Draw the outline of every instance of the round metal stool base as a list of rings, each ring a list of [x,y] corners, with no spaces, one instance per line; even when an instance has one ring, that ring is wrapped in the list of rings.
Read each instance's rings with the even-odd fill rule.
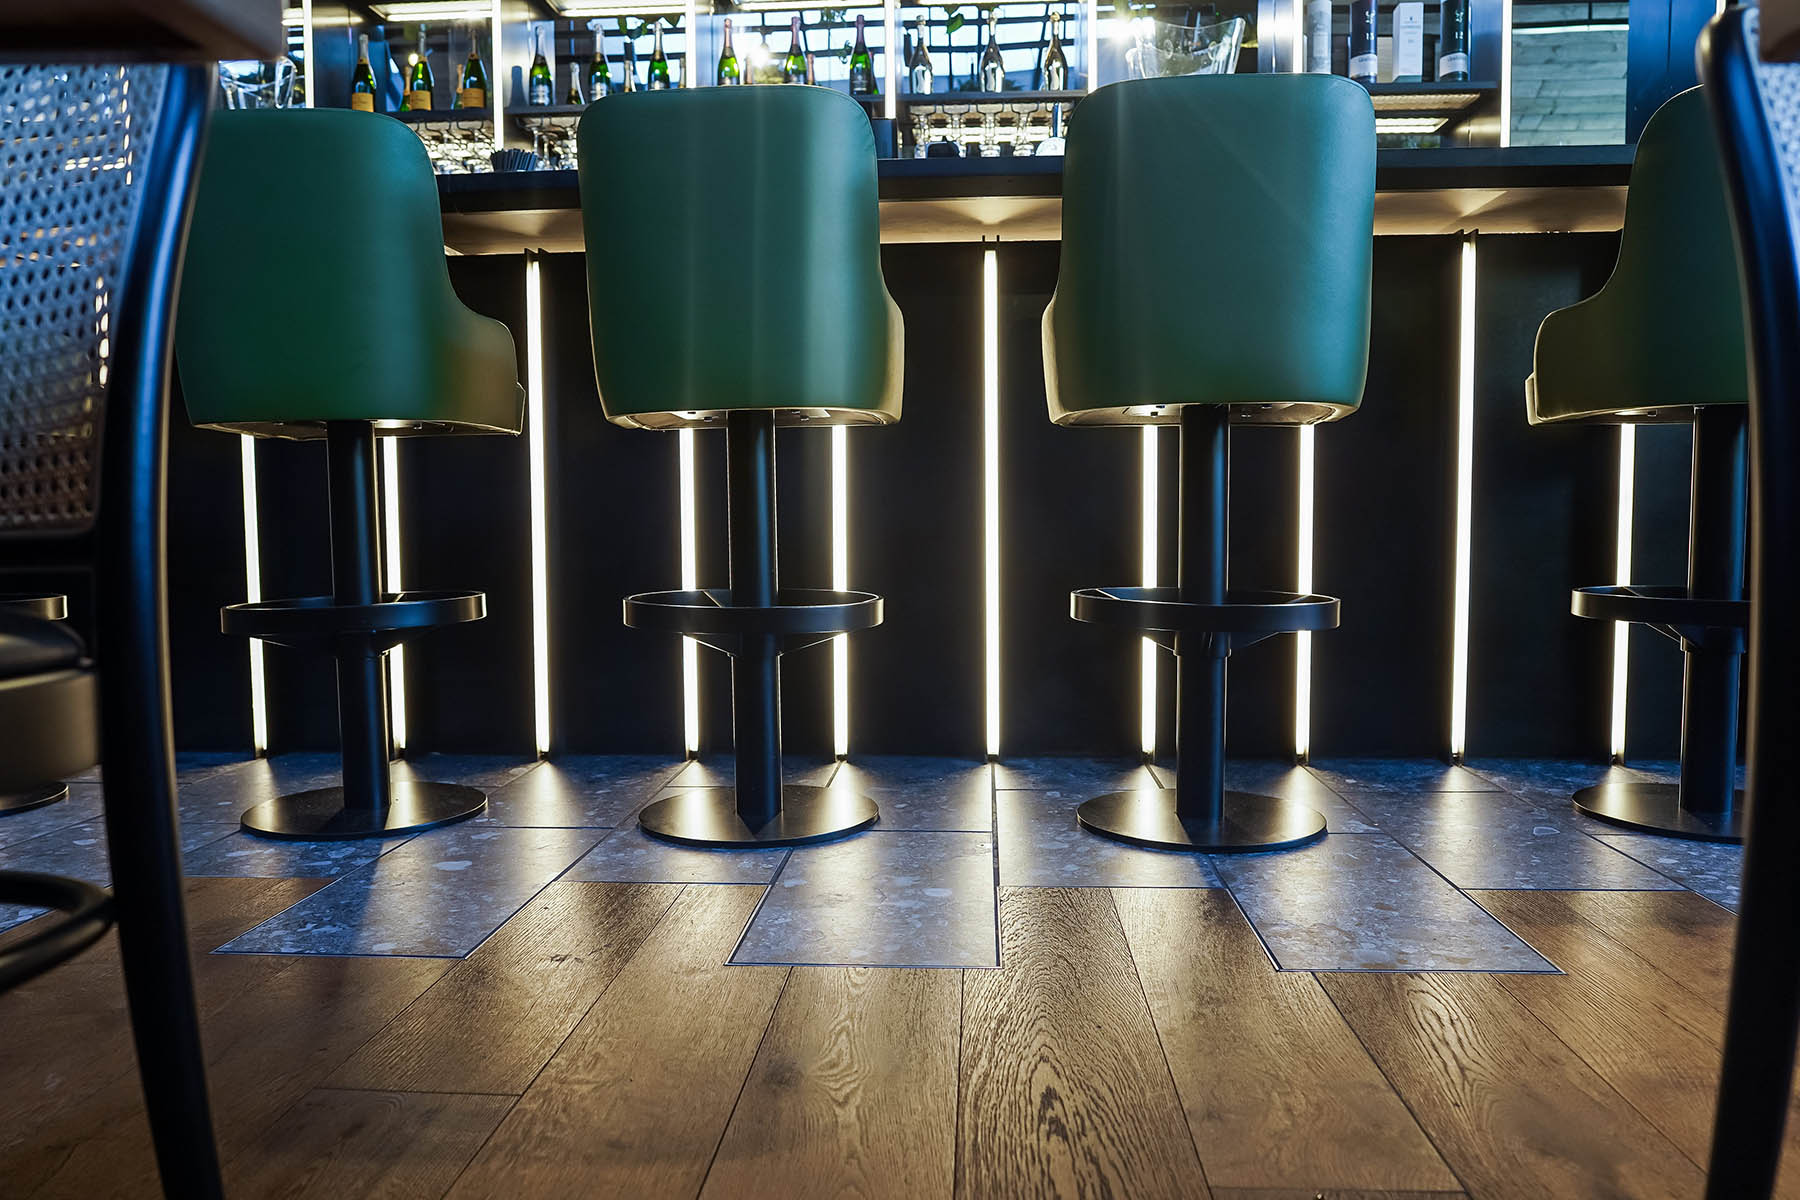
[[[1217,822],[1181,817],[1176,810],[1176,791],[1147,789],[1106,794],[1086,801],[1076,812],[1080,826],[1092,832],[1132,844],[1161,849],[1216,853],[1239,853],[1292,848],[1314,841],[1326,832],[1325,817],[1306,805],[1275,797],[1232,791],[1224,792],[1221,819]]]
[[[737,812],[734,788],[703,788],[681,792],[650,804],[639,815],[640,828],[653,837],[685,845],[727,848],[788,846],[822,842],[863,830],[878,821],[879,811],[873,800],[847,790],[797,785],[783,785],[781,808],[769,822],[757,827],[749,826]]]
[[[0,795],[0,816],[36,809],[64,799],[69,795],[67,785],[60,783],[46,785],[27,791]]]
[[[1735,843],[1743,842],[1742,823],[1744,792],[1735,792],[1734,804],[1728,812],[1711,814],[1684,809],[1680,806],[1678,785],[1632,782],[1628,783],[1606,783],[1578,790],[1573,794],[1573,803],[1578,811],[1619,826],[1644,832],[1693,840]]]
[[[322,788],[288,795],[251,807],[241,818],[242,829],[249,834],[281,840],[343,840],[391,837],[434,828],[471,817],[485,810],[488,798],[480,788],[433,782],[394,782],[392,804],[384,811],[345,807],[342,787]]]

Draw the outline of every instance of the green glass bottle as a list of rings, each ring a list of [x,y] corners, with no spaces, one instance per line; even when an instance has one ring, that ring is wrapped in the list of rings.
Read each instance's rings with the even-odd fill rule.
[[[369,58],[368,35],[364,34],[358,38],[359,59],[352,75],[351,85],[350,106],[355,111],[376,112],[376,82]]]
[[[732,21],[727,17],[723,24],[723,44],[717,67],[715,83],[719,86],[734,86],[742,83],[740,65],[733,46],[732,37]]]
[[[458,82],[457,107],[464,109],[478,109],[488,107],[488,84],[486,72],[479,53],[479,43],[472,38],[468,57],[463,65]]]
[[[848,86],[851,95],[878,95],[879,91],[874,69],[873,58],[865,42],[865,17],[859,13],[855,21],[855,40],[849,62]]]
[[[649,90],[669,90],[672,86],[669,62],[665,54],[663,44],[663,23],[659,18],[654,24],[654,44],[653,53],[648,67],[647,84]]]
[[[412,111],[430,111],[433,107],[434,78],[429,58],[425,25],[419,25],[418,51],[410,72],[405,107]]]
[[[533,106],[550,106],[553,102],[554,84],[552,74],[543,50],[541,29],[535,36],[535,56],[528,75],[528,103]]]
[[[796,15],[790,21],[790,48],[782,63],[782,83],[787,84],[805,84],[808,71],[808,60],[803,48],[800,17]]]
[[[588,92],[590,100],[597,100],[611,94],[613,89],[609,62],[604,50],[604,35],[596,29],[595,34],[595,46],[588,73]]]

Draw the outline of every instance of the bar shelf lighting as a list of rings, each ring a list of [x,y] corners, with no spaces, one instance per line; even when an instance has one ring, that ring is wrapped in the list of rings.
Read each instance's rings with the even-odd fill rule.
[[[494,7],[490,0],[397,0],[391,3],[377,3],[370,5],[371,11],[385,20],[396,22],[443,21],[466,21],[487,20],[493,15]]]

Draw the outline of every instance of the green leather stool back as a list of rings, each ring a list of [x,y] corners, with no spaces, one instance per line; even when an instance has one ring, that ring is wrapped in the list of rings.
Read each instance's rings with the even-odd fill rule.
[[[599,393],[609,420],[625,426],[669,428],[721,420],[727,410],[776,410],[780,423],[889,423],[899,418],[902,370],[902,323],[881,276],[875,156],[870,123],[860,106],[839,93],[813,87],[752,87],[620,94],[590,106],[581,119],[578,142],[593,344]]]
[[[1150,79],[1109,85],[1082,101],[1070,121],[1064,179],[1062,256],[1056,294],[1043,320],[1043,341],[1050,416],[1060,424],[1175,423],[1188,404],[1231,405],[1234,422],[1311,423],[1343,415],[1357,407],[1364,384],[1369,335],[1375,140],[1372,105],[1366,90],[1344,78],[1319,75],[1251,75]]]
[[[176,338],[181,384],[191,420],[197,425],[270,436],[319,437],[327,420],[375,421],[378,433],[518,433],[524,407],[512,338],[504,325],[471,312],[455,295],[448,277],[435,177],[424,146],[411,130],[393,119],[345,110],[220,112],[213,117],[184,269]]]
[[[1594,297],[1548,315],[1537,334],[1533,374],[1527,382],[1527,412],[1532,423],[1587,420],[1607,423],[1693,420],[1693,406],[1747,403],[1746,355],[1740,282],[1717,146],[1701,89],[1693,88],[1670,99],[1655,112],[1642,132],[1633,166],[1619,256],[1610,280]]]

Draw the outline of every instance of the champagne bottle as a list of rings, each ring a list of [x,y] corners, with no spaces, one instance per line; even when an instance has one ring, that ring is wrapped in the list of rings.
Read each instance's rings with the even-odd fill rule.
[[[987,13],[988,40],[979,62],[980,89],[984,92],[999,93],[1005,89],[1005,68],[997,37],[997,10],[991,9]]]
[[[928,47],[925,17],[917,17],[915,21],[915,52],[909,63],[909,90],[917,95],[930,95],[934,89],[934,73]]]
[[[369,36],[363,33],[358,40],[359,58],[352,75],[350,105],[353,110],[368,112],[376,112],[376,82],[369,58]]]
[[[472,38],[468,57],[463,66],[457,94],[457,107],[467,109],[477,109],[486,107],[488,103],[488,86],[487,75],[479,53],[479,43]]]
[[[730,18],[725,18],[723,25],[723,44],[716,71],[716,85],[721,86],[734,86],[742,83],[740,67],[732,41],[732,24]]]
[[[639,90],[635,53],[635,37],[627,36],[625,40],[623,68],[624,72],[623,91],[628,92],[634,92]]]
[[[879,91],[874,71],[873,56],[866,46],[863,14],[858,13],[855,24],[855,40],[849,62],[849,90],[852,95],[878,95]]]
[[[532,106],[550,106],[553,102],[554,84],[552,74],[543,50],[543,38],[541,28],[534,36],[535,55],[528,75],[527,96],[528,104]]]
[[[663,22],[659,19],[654,22],[654,47],[648,70],[648,90],[669,90],[672,86],[669,63],[664,51],[663,40]]]
[[[1470,78],[1469,69],[1469,0],[1442,0],[1440,7],[1440,28],[1436,77],[1437,81],[1466,81]]]
[[[1368,85],[1377,82],[1378,59],[1377,52],[1377,12],[1375,0],[1352,0],[1350,10],[1348,77],[1354,81]]]
[[[604,47],[604,35],[596,29],[595,36],[595,46],[588,73],[588,93],[590,100],[597,100],[612,93],[612,84],[610,68]]]
[[[802,47],[801,25],[800,17],[796,15],[791,19],[790,26],[791,41],[789,50],[783,61],[782,70],[782,83],[787,84],[800,84],[806,82],[809,69],[809,60]]]
[[[1046,90],[1055,91],[1068,90],[1068,67],[1060,36],[1063,17],[1061,13],[1052,13],[1050,17],[1050,33],[1049,42],[1044,53],[1041,72],[1042,85]]]
[[[569,85],[564,104],[578,106],[584,103],[580,85],[578,65],[572,60],[569,65]]]
[[[405,106],[410,111],[430,111],[433,107],[434,78],[429,59],[425,25],[419,25],[418,53],[411,67]]]

